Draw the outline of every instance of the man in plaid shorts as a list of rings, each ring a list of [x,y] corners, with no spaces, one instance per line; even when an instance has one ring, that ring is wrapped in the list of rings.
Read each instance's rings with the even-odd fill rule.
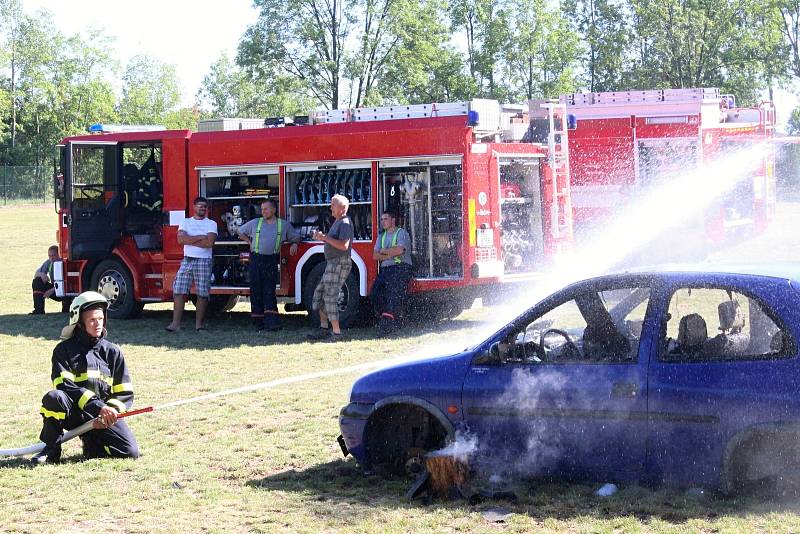
[[[347,197],[337,194],[331,198],[331,211],[335,221],[326,235],[318,231],[313,236],[314,240],[323,241],[326,266],[324,273],[313,295],[312,308],[319,313],[321,331],[315,334],[308,334],[310,339],[333,342],[339,341],[341,337],[337,300],[341,288],[344,284],[351,270],[351,254],[354,232],[352,224],[347,214],[349,201]],[[328,332],[329,323],[331,328]]]
[[[177,273],[173,284],[174,302],[172,322],[166,327],[167,331],[174,332],[180,329],[182,316],[191,285],[194,283],[197,295],[195,326],[197,331],[204,330],[204,317],[207,309],[212,266],[212,248],[218,233],[216,221],[206,218],[207,208],[207,199],[198,196],[193,202],[194,216],[183,220],[179,225],[178,236],[178,243],[184,245],[184,257]]]

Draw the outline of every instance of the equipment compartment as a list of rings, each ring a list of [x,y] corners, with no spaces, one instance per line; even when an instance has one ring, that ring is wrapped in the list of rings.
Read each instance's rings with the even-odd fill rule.
[[[208,199],[208,218],[214,220],[218,227],[218,234],[213,251],[212,276],[212,287],[249,287],[248,267],[249,255],[246,242],[238,238],[238,229],[249,221],[261,216],[261,202],[270,197],[277,202],[280,197],[280,175],[277,167],[248,167],[235,168],[208,168],[200,169],[200,195]]]
[[[359,164],[368,166],[332,165],[300,166],[287,167],[286,178],[289,206],[288,219],[298,228],[303,239],[311,240],[315,230],[327,232],[334,221],[329,209],[332,196],[338,194],[346,196],[350,200],[348,214],[353,225],[355,241],[372,241],[372,175],[368,164]]]

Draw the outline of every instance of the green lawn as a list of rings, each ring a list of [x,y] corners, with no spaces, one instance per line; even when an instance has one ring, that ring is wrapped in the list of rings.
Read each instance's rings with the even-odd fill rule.
[[[20,460],[0,460],[0,531],[5,532],[363,532],[520,532],[543,531],[588,532],[636,531],[727,532],[800,530],[800,519],[792,504],[716,498],[692,498],[679,491],[626,487],[607,500],[592,495],[598,484],[523,482],[517,488],[521,500],[513,505],[487,502],[474,506],[459,502],[424,505],[403,500],[408,483],[362,476],[352,459],[343,459],[337,444],[339,408],[346,403],[350,386],[357,372],[190,404],[129,419],[143,454],[138,461],[80,460],[78,440],[67,444],[63,464],[30,469]],[[248,327],[247,307],[240,304],[231,314],[211,322],[209,331],[197,336],[193,330],[169,335],[162,329],[169,321],[169,304],[146,308],[141,319],[110,324],[110,338],[122,346],[136,387],[136,406],[158,405],[189,397],[276,379],[375,361],[432,347],[455,348],[478,329],[486,312],[470,311],[453,321],[417,329],[394,341],[373,340],[369,329],[352,330],[350,341],[332,346],[305,343],[303,315],[292,315],[287,329],[278,335],[252,332]],[[50,354],[66,318],[52,301],[44,318],[30,318],[30,279],[54,239],[56,218],[51,207],[10,207],[0,209],[0,248],[5,256],[0,268],[0,449],[36,442],[40,425],[38,409],[41,396],[49,388]],[[498,504],[509,506],[514,513],[505,524],[489,524],[480,513]]]

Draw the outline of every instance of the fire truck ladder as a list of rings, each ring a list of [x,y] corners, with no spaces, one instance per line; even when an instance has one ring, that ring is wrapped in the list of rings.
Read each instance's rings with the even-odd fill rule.
[[[562,103],[541,103],[540,107],[547,110],[549,123],[548,146],[548,160],[552,173],[552,187],[553,199],[550,212],[552,234],[553,238],[569,237],[570,233],[571,207],[569,187],[570,181],[568,149],[568,134],[566,105]]]

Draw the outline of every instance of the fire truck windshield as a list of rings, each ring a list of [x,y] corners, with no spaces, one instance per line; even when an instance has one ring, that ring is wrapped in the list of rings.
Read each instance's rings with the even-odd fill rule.
[[[101,146],[79,146],[73,146],[72,158],[71,173],[67,175],[72,187],[72,198],[76,200],[83,199],[90,200],[102,199],[105,191],[113,191],[116,184],[116,147],[107,145]]]

